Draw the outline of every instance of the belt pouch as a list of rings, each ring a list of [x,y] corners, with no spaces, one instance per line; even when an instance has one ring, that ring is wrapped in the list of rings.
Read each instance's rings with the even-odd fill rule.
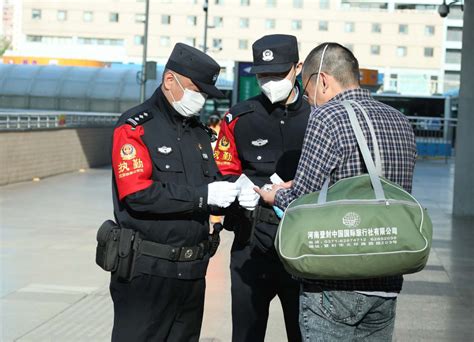
[[[133,276],[134,270],[137,244],[135,240],[135,231],[130,229],[121,228],[120,233],[120,240],[118,252],[118,256],[119,258],[117,272],[118,280],[124,282],[129,282]]]
[[[116,271],[118,265],[118,261],[119,239],[120,230],[116,223],[111,220],[107,220],[102,224],[97,233],[96,261],[96,264],[106,271],[112,272]]]

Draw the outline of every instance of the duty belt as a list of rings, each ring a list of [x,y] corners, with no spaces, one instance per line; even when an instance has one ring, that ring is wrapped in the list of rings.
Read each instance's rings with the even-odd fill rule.
[[[200,243],[196,246],[190,247],[176,247],[155,242],[146,240],[142,240],[139,242],[138,251],[139,253],[150,256],[171,261],[180,262],[185,262],[194,261],[198,259],[203,259],[204,256],[209,253],[210,247],[209,241],[204,241]]]
[[[255,222],[258,221],[276,225],[280,224],[280,220],[273,209],[274,208],[269,208],[261,206],[257,206],[257,208],[253,211],[246,211],[246,215]]]

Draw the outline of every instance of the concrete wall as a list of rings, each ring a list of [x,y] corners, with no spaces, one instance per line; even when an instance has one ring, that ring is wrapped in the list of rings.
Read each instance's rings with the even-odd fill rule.
[[[110,163],[111,138],[113,128],[78,128],[74,129],[40,130],[24,131],[0,132],[0,185],[31,180],[36,177],[40,178],[91,167],[106,165]]]

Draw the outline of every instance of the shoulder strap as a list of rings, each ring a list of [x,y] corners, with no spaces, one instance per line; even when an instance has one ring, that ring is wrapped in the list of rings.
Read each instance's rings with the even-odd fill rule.
[[[352,105],[356,102],[352,101],[343,101],[342,103],[347,112],[355,135],[370,177],[373,189],[374,189],[376,199],[384,200],[385,196],[380,179],[379,178],[381,171],[380,153],[379,151],[378,144],[373,126],[364,108],[358,104],[355,104],[362,112],[367,123],[373,140],[375,157],[378,162],[380,168],[379,172],[372,157],[362,130],[358,119]],[[318,204],[326,203],[328,189],[329,187],[330,176],[329,176],[321,189],[318,198]]]

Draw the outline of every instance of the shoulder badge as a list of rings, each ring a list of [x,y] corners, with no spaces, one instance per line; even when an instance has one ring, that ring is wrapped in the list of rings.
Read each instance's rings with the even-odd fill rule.
[[[149,120],[153,118],[153,116],[151,113],[147,112],[141,112],[143,113],[136,114],[127,119],[126,122],[132,126],[135,127],[144,123]]]

